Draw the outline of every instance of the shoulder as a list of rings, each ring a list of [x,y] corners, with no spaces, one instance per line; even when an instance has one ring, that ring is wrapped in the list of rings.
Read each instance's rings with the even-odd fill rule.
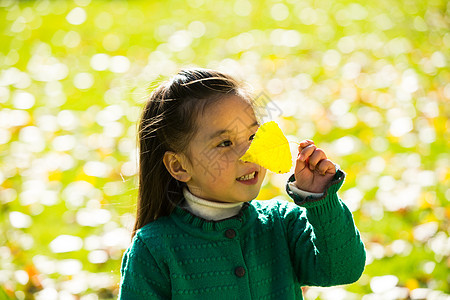
[[[138,230],[136,233],[139,237],[144,239],[154,237],[155,235],[159,235],[164,234],[164,233],[173,229],[173,225],[174,225],[170,217],[164,216],[166,217],[161,217],[158,219],[149,223],[148,223]]]
[[[133,240],[133,244],[136,244],[136,246],[142,246],[150,250],[157,250],[162,248],[166,245],[167,241],[174,238],[181,237],[182,234],[179,229],[174,223],[170,217],[162,217],[147,224],[138,230]]]

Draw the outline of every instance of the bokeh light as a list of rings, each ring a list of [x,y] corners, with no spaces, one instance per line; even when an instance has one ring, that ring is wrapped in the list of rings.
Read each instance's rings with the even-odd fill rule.
[[[341,287],[304,289],[305,299],[449,299],[450,239],[449,235],[450,201],[450,105],[450,4],[443,0],[379,1],[374,2],[266,0],[215,1],[191,0],[181,3],[172,1],[30,1],[0,0],[0,158],[0,299],[115,299],[118,293],[122,252],[129,246],[137,193],[136,125],[140,110],[150,90],[183,67],[200,66],[230,72],[249,83],[256,95],[264,93],[270,118],[276,119],[291,142],[312,138],[348,175],[340,194],[351,210],[367,247],[366,271],[357,283]],[[258,199],[289,198],[283,193],[287,175],[268,174]]]

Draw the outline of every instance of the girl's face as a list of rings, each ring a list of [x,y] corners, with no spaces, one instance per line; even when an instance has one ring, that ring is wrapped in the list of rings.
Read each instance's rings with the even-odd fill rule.
[[[259,126],[252,108],[248,102],[238,96],[229,96],[206,108],[204,112],[198,116],[197,123],[198,130],[188,146],[188,153],[189,161],[186,165],[186,170],[191,177],[187,184],[191,193],[201,198],[218,202],[246,202],[256,198],[267,170],[257,164],[245,162],[238,160],[247,150],[254,135]]]

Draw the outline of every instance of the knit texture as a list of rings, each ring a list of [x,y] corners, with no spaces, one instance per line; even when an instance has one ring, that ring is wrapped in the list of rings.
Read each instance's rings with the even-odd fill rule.
[[[179,207],[169,216],[150,223],[139,230],[124,255],[121,270],[122,278],[119,299],[303,299],[300,286],[330,286],[350,283],[359,279],[365,264],[365,250],[358,231],[354,224],[351,213],[336,193],[343,181],[343,172],[339,173],[330,185],[322,198],[310,200],[294,199],[306,207],[301,207],[293,203],[278,200],[254,201],[245,204],[236,216],[219,221],[208,221],[198,217]]]

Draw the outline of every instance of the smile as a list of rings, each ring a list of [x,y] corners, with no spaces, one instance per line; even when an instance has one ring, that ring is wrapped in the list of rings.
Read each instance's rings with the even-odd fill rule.
[[[249,174],[245,175],[244,175],[240,177],[237,178],[237,180],[249,180],[254,178],[256,173],[255,171]]]

